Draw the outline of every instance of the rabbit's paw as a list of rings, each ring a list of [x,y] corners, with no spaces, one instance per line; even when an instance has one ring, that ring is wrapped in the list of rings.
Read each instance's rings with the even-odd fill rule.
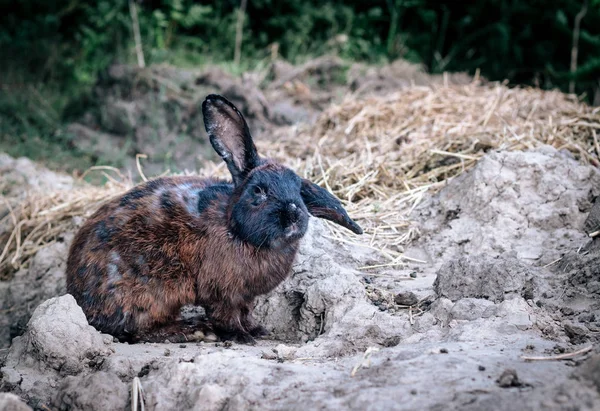
[[[256,325],[249,331],[250,335],[254,337],[261,337],[269,335],[270,333],[266,328],[260,325]]]

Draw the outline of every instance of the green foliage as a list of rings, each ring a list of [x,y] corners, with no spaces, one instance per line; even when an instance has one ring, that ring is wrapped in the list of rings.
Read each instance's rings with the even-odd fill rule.
[[[579,92],[591,92],[598,75],[597,69],[600,56],[600,0],[589,0],[587,13],[582,20],[579,44],[579,70],[570,75],[570,60],[574,20],[584,0],[489,0],[474,2],[444,2],[429,0],[326,0],[248,0],[242,48],[245,61],[268,57],[272,43],[278,43],[278,54],[295,63],[311,55],[334,53],[349,59],[377,62],[402,58],[423,63],[433,72],[481,70],[484,76],[497,80],[507,79],[515,83],[536,83],[542,86],[567,89],[569,81],[576,80]],[[46,2],[24,0],[12,5],[15,10],[0,17],[0,46],[3,51],[3,72],[19,71],[38,81],[58,82],[70,92],[94,83],[98,75],[113,61],[134,61],[129,0]],[[184,65],[199,65],[209,62],[230,62],[233,57],[238,0],[213,1],[185,0],[146,0],[137,4],[146,62],[169,62]]]

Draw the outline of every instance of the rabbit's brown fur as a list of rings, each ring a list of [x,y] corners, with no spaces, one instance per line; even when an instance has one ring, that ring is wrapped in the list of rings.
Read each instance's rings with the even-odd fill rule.
[[[92,325],[104,332],[133,341],[142,339],[161,327],[173,324],[183,305],[193,304],[203,306],[216,331],[223,337],[233,336],[244,343],[267,332],[253,320],[252,311],[254,298],[275,288],[289,274],[308,220],[307,208],[314,215],[335,221],[357,232],[361,229],[348,217],[332,195],[306,180],[302,180],[286,168],[276,163],[248,156],[253,147],[245,122],[235,107],[220,96],[209,96],[206,103],[216,114],[205,111],[205,119],[212,144],[226,162],[234,179],[234,183],[190,176],[160,178],[146,182],[104,205],[88,219],[76,236],[70,250],[67,266],[67,289],[76,299]],[[253,186],[248,185],[267,180],[265,190],[272,192],[273,201]],[[216,132],[209,127],[212,121],[220,127]],[[245,128],[244,136],[229,135]]]

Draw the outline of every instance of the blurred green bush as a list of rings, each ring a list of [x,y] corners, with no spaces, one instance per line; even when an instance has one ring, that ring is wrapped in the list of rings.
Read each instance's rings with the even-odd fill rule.
[[[348,59],[380,63],[400,58],[422,63],[432,72],[481,70],[482,75],[493,80],[507,80],[514,84],[532,84],[547,88],[572,89],[590,102],[600,99],[600,0],[495,0],[461,1],[405,0],[248,0],[244,22],[241,65],[233,67],[233,60],[239,0],[207,1],[181,0],[136,0],[144,53],[147,63],[167,62],[185,66],[227,62],[232,70],[241,71],[267,60],[275,53],[294,63],[324,53],[334,53]],[[77,116],[86,105],[86,92],[112,62],[135,62],[135,58],[129,0],[103,0],[92,2],[80,0],[27,0],[15,1],[0,0],[0,125],[4,132],[14,126],[21,134],[24,129],[52,129],[57,121],[64,121],[65,115]],[[574,27],[577,14],[581,12],[577,68],[572,73],[571,60]],[[28,110],[15,110],[17,106]]]

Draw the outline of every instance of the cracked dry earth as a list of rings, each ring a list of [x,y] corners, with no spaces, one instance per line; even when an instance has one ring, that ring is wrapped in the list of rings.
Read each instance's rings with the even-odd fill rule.
[[[1,389],[0,410],[42,409],[75,410],[130,410],[133,377],[140,378],[146,410],[451,410],[600,410],[600,355],[596,344],[600,335],[600,247],[585,234],[586,220],[600,191],[600,172],[594,167],[582,165],[566,154],[544,146],[533,152],[491,152],[473,169],[452,180],[442,191],[424,200],[411,215],[421,234],[405,250],[406,255],[426,262],[373,272],[355,269],[376,260],[370,249],[331,241],[325,223],[313,219],[290,278],[256,304],[256,316],[272,335],[254,346],[208,342],[124,345],[90,327],[71,295],[64,294],[64,258],[72,233],[65,233],[64,241],[39,252],[29,269],[1,288],[0,296],[21,307],[20,295],[39,304],[30,319],[25,309],[11,314],[9,322],[27,324],[22,335],[13,339],[2,366]],[[28,280],[41,285],[41,298],[18,292]],[[583,353],[564,360],[526,361],[523,357],[548,357],[579,351]]]

